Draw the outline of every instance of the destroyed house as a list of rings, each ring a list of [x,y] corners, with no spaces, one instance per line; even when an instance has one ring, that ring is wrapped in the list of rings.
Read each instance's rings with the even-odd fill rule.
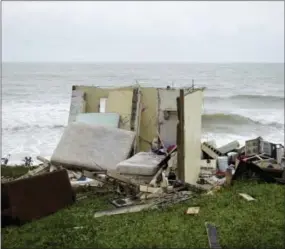
[[[135,132],[134,150],[132,154],[149,151],[154,138],[158,136],[166,147],[177,144],[180,157],[178,171],[181,171],[180,175],[187,181],[192,182],[196,180],[200,169],[201,149],[201,121],[203,101],[203,89],[188,89],[166,88],[142,87],[135,85],[135,86],[112,88],[108,88],[89,86],[72,86],[72,95],[70,108],[69,123],[78,122],[89,124],[101,125]],[[180,122],[178,117],[180,115]]]

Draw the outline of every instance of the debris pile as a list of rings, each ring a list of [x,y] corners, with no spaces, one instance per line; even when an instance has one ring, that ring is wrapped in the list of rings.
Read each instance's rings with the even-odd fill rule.
[[[131,100],[131,106],[124,106],[124,110],[130,113],[130,120],[125,120],[126,116],[121,113],[81,113],[86,105],[85,94],[73,94],[71,108],[75,108],[70,114],[70,122],[63,134],[50,160],[40,156],[36,157],[42,164],[16,180],[8,183],[2,183],[2,190],[7,189],[14,184],[33,186],[29,182],[43,179],[42,187],[37,185],[39,195],[33,195],[29,198],[23,197],[17,204],[13,204],[14,195],[24,195],[11,191],[2,192],[2,202],[8,203],[3,211],[2,205],[2,217],[27,221],[32,219],[41,217],[73,203],[76,192],[83,188],[94,194],[116,193],[117,197],[110,200],[114,207],[110,210],[95,212],[94,218],[109,215],[137,212],[148,209],[160,209],[177,203],[185,201],[202,192],[213,194],[222,187],[228,187],[232,185],[234,180],[251,178],[276,183],[285,184],[284,146],[267,142],[260,137],[246,142],[242,148],[236,140],[221,147],[217,147],[214,141],[210,141],[196,144],[194,149],[200,151],[196,156],[197,160],[185,158],[192,147],[183,146],[184,142],[189,144],[180,126],[184,124],[183,113],[189,112],[183,104],[174,98],[170,104],[164,103],[164,111],[159,108],[159,115],[164,112],[164,124],[167,129],[172,127],[177,135],[173,141],[172,130],[168,130],[169,138],[164,128],[160,132],[156,129],[156,135],[149,143],[149,150],[139,150],[141,134],[140,122],[144,108],[136,103],[141,99],[137,89],[127,98]],[[45,197],[53,208],[37,213],[34,209],[41,210],[39,201],[30,202],[32,198],[42,200],[39,196],[47,189],[47,179],[57,172],[65,172],[69,184],[61,182],[60,177],[56,180],[50,180],[49,186],[58,186],[58,191],[69,196],[64,203],[56,205],[57,201],[49,195],[50,199]],[[33,203],[30,216],[20,214],[19,210],[27,202]],[[199,213],[199,207],[189,207],[185,214],[195,214]],[[107,100],[106,108],[112,110],[119,109],[114,103]],[[111,98],[125,98],[121,91],[111,93]],[[214,227],[206,225],[210,237],[214,237]],[[170,118],[173,112],[174,106],[179,114],[179,120],[176,112],[176,120]],[[78,201],[89,197],[86,191],[86,195],[78,195],[76,199]],[[191,107],[198,95],[194,99],[186,99]],[[242,192],[241,197],[251,200],[246,194]],[[60,189],[62,184],[65,184],[65,192]],[[201,119],[201,114],[197,113],[196,119]],[[180,98],[187,94],[180,91]],[[77,110],[75,107],[77,102],[79,102]],[[199,174],[196,178],[197,166]],[[117,99],[117,104],[121,101]],[[18,187],[18,192],[22,188]],[[54,189],[53,193],[58,192]]]

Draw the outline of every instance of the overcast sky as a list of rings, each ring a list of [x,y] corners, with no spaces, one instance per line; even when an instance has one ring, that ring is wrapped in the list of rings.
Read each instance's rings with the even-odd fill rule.
[[[276,2],[271,1],[265,2],[136,2],[66,2],[8,2],[2,2],[2,55],[3,61],[62,61],[123,62],[284,62],[284,1]]]

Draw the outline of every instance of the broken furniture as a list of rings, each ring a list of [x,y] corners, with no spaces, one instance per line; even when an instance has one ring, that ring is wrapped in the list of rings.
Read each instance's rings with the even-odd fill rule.
[[[74,203],[75,199],[75,194],[72,190],[70,182],[66,170],[62,169],[51,173],[45,173],[27,178],[13,181],[1,184],[1,199],[2,203],[1,210],[2,227],[9,225],[20,225],[26,222],[46,216],[53,213]]]

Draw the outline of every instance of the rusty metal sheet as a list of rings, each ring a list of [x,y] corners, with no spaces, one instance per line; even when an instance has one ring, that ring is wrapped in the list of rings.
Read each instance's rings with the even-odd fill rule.
[[[29,221],[43,217],[53,213],[71,204],[75,201],[75,194],[72,189],[66,169],[47,173],[41,175],[33,176],[29,178],[17,180],[1,184],[1,198],[2,204],[1,208],[2,214],[2,227],[12,224],[19,225]]]

